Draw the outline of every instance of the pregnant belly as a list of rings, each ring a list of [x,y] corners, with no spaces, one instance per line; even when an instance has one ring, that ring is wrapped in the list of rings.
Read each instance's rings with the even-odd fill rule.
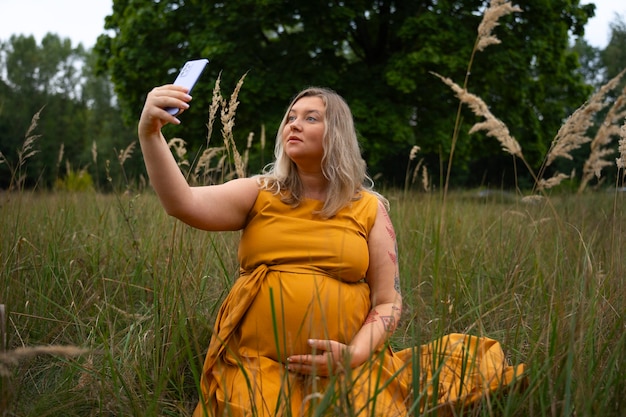
[[[283,362],[287,356],[311,352],[307,340],[312,338],[334,340],[348,344],[361,327],[370,309],[369,288],[366,283],[345,283],[326,276],[288,273],[275,271],[268,274],[257,296],[242,320],[238,333],[238,351],[241,356],[249,357],[264,356]]]

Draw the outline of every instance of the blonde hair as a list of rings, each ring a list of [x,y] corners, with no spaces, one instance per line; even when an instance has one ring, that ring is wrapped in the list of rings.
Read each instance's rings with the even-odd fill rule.
[[[360,198],[360,192],[365,190],[374,193],[388,206],[387,200],[377,193],[373,192],[373,181],[366,173],[366,164],[362,157],[351,111],[344,99],[334,91],[326,88],[310,87],[297,94],[288,106],[277,133],[274,153],[275,161],[267,167],[265,171],[259,178],[260,187],[281,195],[282,201],[293,206],[298,206],[304,197],[304,190],[295,164],[284,151],[282,134],[290,111],[294,104],[303,97],[320,97],[325,105],[325,127],[323,141],[322,173],[329,183],[326,200],[319,214],[325,218],[330,218],[351,202]]]

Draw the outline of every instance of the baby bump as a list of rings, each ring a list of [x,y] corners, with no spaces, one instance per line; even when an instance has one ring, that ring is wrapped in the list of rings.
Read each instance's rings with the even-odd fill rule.
[[[369,288],[366,283],[345,283],[327,276],[290,273],[271,271],[267,276],[258,294],[242,320],[238,334],[240,355],[251,357],[259,355],[282,361],[286,356],[311,352],[306,340],[311,338],[334,340],[348,344],[361,327],[370,309]]]

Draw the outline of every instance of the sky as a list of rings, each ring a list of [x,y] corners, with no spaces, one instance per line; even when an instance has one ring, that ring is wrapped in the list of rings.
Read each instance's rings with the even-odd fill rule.
[[[81,42],[87,49],[93,47],[98,36],[104,32],[104,18],[112,12],[112,0],[0,0],[0,40],[7,41],[12,34],[33,35],[39,43],[46,33],[53,33],[58,35],[62,38],[70,38],[74,46]],[[622,0],[582,0],[581,4],[596,3],[596,16],[587,23],[585,37],[588,43],[602,49],[608,44],[610,33],[609,24],[614,20],[617,12],[626,20],[626,3]]]

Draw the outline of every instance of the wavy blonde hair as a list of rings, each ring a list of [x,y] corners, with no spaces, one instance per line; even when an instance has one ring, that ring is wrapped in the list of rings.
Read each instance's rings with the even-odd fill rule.
[[[325,105],[325,125],[323,143],[322,173],[329,183],[326,200],[319,214],[325,218],[330,218],[351,202],[359,199],[362,191],[373,192],[387,207],[389,202],[373,190],[373,182],[366,172],[366,164],[362,157],[351,111],[344,99],[330,88],[310,87],[298,93],[293,99],[287,109],[278,129],[274,153],[275,161],[268,166],[263,174],[259,176],[259,182],[262,189],[266,189],[281,195],[282,201],[293,206],[298,206],[304,197],[304,190],[295,164],[284,151],[282,134],[290,111],[295,103],[303,97],[320,97]]]

